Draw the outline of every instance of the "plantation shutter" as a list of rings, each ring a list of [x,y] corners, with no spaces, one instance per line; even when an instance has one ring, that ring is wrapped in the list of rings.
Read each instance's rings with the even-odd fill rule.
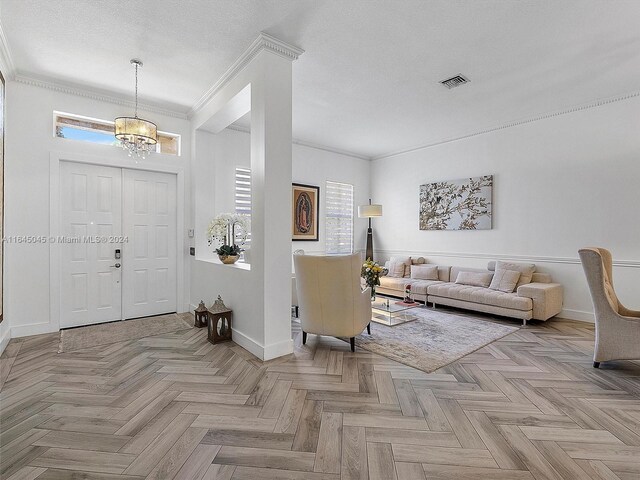
[[[351,254],[353,251],[353,214],[354,208],[353,189],[353,185],[328,181],[326,183],[325,197],[326,207],[325,219],[326,231],[325,248],[327,254]]]
[[[251,170],[243,167],[236,167],[235,172],[235,209],[236,213],[241,214],[251,215]],[[251,234],[249,234],[245,243],[245,248],[251,246]]]

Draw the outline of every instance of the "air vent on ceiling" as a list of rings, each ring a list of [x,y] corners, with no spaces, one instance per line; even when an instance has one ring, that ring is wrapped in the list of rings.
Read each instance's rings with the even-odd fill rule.
[[[469,81],[467,78],[460,74],[459,74],[455,76],[444,80],[440,82],[443,85],[450,89],[457,87],[464,84],[468,83]]]

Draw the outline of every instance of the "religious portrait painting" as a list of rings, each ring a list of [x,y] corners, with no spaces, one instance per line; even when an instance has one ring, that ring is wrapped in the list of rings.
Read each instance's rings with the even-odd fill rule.
[[[318,223],[319,215],[319,187],[300,184],[292,184],[292,241],[318,241],[318,237],[319,227]]]

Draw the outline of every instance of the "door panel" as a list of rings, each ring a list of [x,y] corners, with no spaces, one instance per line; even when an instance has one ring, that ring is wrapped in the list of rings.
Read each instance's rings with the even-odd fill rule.
[[[169,174],[124,169],[123,174],[123,231],[128,240],[123,249],[123,282],[125,286],[123,293],[123,319],[175,312],[177,303],[176,266],[177,233],[176,226],[176,176]]]
[[[61,309],[60,324],[62,328],[118,320],[122,318],[121,272],[113,266],[116,262],[114,255],[116,248],[121,248],[120,244],[108,241],[120,236],[122,223],[121,211],[122,169],[67,162],[60,162],[61,210],[60,218],[62,241],[58,241],[61,252]]]

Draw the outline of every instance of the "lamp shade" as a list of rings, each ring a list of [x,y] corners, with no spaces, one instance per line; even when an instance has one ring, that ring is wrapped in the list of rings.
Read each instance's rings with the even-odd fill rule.
[[[378,204],[370,204],[358,206],[358,217],[361,218],[382,217],[382,205]]]

